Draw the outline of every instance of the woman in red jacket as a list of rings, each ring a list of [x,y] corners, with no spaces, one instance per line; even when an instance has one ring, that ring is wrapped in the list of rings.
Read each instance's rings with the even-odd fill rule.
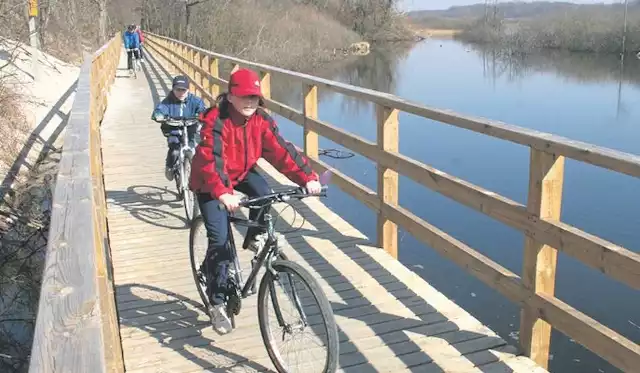
[[[139,35],[140,43],[139,51],[140,55],[140,61],[143,62],[144,62],[143,46],[144,40],[144,35],[139,24],[136,27],[136,33]]]
[[[200,118],[203,123],[200,135],[201,141],[197,148],[192,164],[190,187],[196,194],[207,232],[208,240],[206,271],[207,294],[214,308],[209,311],[215,329],[220,333],[228,333],[232,328],[224,306],[224,292],[227,282],[227,271],[232,262],[227,245],[228,234],[227,212],[217,208],[221,202],[230,212],[238,208],[240,197],[233,194],[234,188],[250,197],[262,196],[271,192],[267,183],[255,168],[257,160],[262,157],[295,183],[308,189],[309,193],[319,193],[321,188],[318,176],[311,168],[307,159],[279,134],[277,124],[260,106],[262,98],[259,74],[249,69],[239,69],[231,75],[227,92],[219,97],[216,105],[204,112]],[[260,250],[266,241],[266,233],[248,230],[246,242],[251,242],[245,248]],[[256,219],[260,211],[252,209],[249,218]]]

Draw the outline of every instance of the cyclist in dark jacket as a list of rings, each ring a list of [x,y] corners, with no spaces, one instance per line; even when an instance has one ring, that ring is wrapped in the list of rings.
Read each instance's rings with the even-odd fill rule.
[[[168,180],[172,180],[177,160],[179,156],[180,142],[180,129],[169,126],[165,123],[166,117],[194,117],[206,110],[203,100],[189,92],[189,82],[187,76],[177,76],[173,79],[172,90],[155,108],[151,117],[154,121],[161,122],[161,130],[167,141],[169,147],[166,158],[165,171],[165,175]],[[196,135],[198,131],[197,125],[188,126],[188,141],[190,146],[195,148],[196,144]]]
[[[268,184],[255,168],[257,160],[262,157],[291,180],[304,187],[311,193],[319,193],[321,188],[318,175],[311,168],[307,159],[290,143],[283,139],[274,120],[259,106],[262,99],[259,76],[253,70],[239,69],[230,76],[228,92],[220,96],[217,104],[201,115],[202,126],[200,143],[193,158],[190,187],[196,194],[207,232],[208,244],[205,267],[207,294],[213,307],[209,311],[214,328],[221,334],[231,331],[231,325],[224,306],[228,270],[231,263],[231,256],[227,242],[228,235],[227,212],[217,209],[220,202],[231,212],[239,207],[240,197],[233,194],[234,188],[252,198],[270,193]],[[256,251],[261,250],[267,238],[266,233],[254,229],[247,232],[244,247]],[[249,213],[251,219],[262,219],[263,212],[253,209]]]

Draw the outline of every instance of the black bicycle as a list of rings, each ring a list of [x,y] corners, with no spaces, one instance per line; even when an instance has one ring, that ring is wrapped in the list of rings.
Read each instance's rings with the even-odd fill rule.
[[[289,260],[278,244],[275,233],[273,216],[267,210],[275,203],[315,196],[326,196],[326,185],[319,194],[308,194],[304,188],[296,188],[251,199],[244,199],[239,206],[251,209],[263,209],[264,225],[252,220],[237,217],[229,213],[228,226],[230,251],[233,259],[233,270],[229,272],[226,297],[226,310],[231,322],[232,328],[235,328],[235,316],[240,314],[242,300],[255,292],[256,280],[261,268],[265,268],[258,292],[258,319],[262,337],[269,356],[278,372],[284,373],[295,372],[336,372],[339,352],[337,327],[331,306],[327,298],[316,279],[303,266]],[[243,282],[242,273],[231,228],[232,223],[250,228],[255,227],[266,228],[268,238],[263,248],[255,254],[251,262],[251,270],[246,282]],[[202,216],[198,216],[192,224],[190,234],[190,256],[193,276],[206,313],[210,314],[211,306],[205,288],[204,260],[197,260],[195,250],[198,241],[202,242],[206,252],[206,233]],[[292,351],[287,351],[287,346],[279,347],[277,343],[285,341],[288,337],[295,342],[311,342],[310,346],[294,347]],[[293,355],[305,355],[297,363],[289,363],[284,359]],[[286,320],[287,303],[293,316],[293,321]],[[330,176],[329,172],[322,174],[321,183],[326,184]],[[311,332],[311,336],[305,338],[300,336],[305,332]],[[306,293],[298,285],[308,289]]]

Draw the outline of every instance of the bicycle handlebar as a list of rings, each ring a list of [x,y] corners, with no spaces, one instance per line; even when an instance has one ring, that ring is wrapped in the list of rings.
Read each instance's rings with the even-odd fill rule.
[[[285,202],[292,198],[296,198],[301,199],[314,196],[325,197],[328,186],[324,185],[321,188],[321,193],[308,193],[305,187],[298,187],[286,191],[268,194],[263,196],[243,200],[239,203],[239,207],[262,207],[270,205],[277,202]],[[221,201],[218,205],[218,210],[225,210],[226,208]]]
[[[157,121],[165,122],[167,124],[174,127],[181,127],[185,126],[188,127],[195,124],[200,121],[197,116],[193,117],[183,117],[185,116],[174,117],[161,115],[157,115],[155,119]]]
[[[199,120],[199,116],[175,116],[177,117],[169,116],[162,116],[167,119],[165,120],[184,121],[195,120]]]

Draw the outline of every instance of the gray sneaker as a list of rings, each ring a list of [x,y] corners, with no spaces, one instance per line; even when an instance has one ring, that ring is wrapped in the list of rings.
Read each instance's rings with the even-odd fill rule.
[[[221,304],[222,305],[216,305],[209,308],[209,312],[213,329],[217,331],[220,334],[226,334],[230,332],[232,328],[231,322],[226,312],[225,305]]]
[[[169,181],[173,180],[174,174],[174,173],[173,169],[169,168],[165,168],[165,176]]]

